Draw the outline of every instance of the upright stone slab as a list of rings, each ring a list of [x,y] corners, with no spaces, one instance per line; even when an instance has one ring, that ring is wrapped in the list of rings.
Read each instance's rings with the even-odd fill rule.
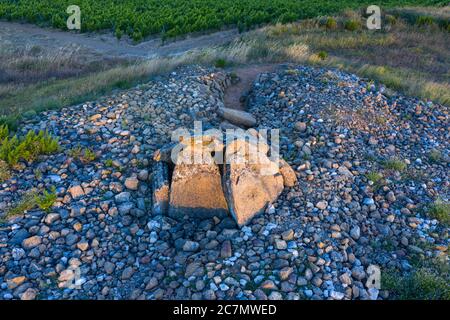
[[[227,205],[222,188],[220,171],[217,164],[215,163],[207,146],[204,143],[189,145],[180,152],[172,177],[170,196],[170,200],[169,215],[174,218],[181,218],[186,215],[190,217],[203,219],[213,217],[226,217],[228,210]]]
[[[168,180],[169,173],[169,169],[167,163],[159,161],[153,163],[153,181],[152,185],[153,189],[152,199],[153,203],[152,207],[154,215],[162,215],[167,214],[168,207],[169,203],[169,178]]]
[[[247,154],[243,154],[236,156],[235,150],[251,150],[251,148],[228,148],[229,144],[240,145],[245,144],[245,141],[234,142],[227,144],[226,158],[227,163],[224,167],[224,173],[223,186],[229,209],[230,212],[237,224],[241,227],[249,223],[253,217],[264,212],[268,205],[276,200],[283,190],[283,177],[279,172],[277,164],[273,162],[263,153],[258,153],[259,163],[253,163],[248,161],[251,157]]]

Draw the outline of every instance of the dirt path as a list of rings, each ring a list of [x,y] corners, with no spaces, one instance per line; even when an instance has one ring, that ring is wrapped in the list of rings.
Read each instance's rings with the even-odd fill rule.
[[[224,98],[224,105],[229,108],[241,110],[246,110],[246,106],[244,101],[240,98],[247,93],[251,88],[253,83],[259,74],[267,72],[271,72],[275,70],[277,64],[261,64],[259,65],[250,65],[236,68],[230,71],[234,73],[239,77],[240,81],[238,83],[228,87],[225,93]]]
[[[57,48],[76,45],[103,55],[107,55],[111,57],[149,58],[159,56],[177,55],[187,51],[213,46],[222,45],[235,38],[238,34],[237,30],[232,30],[222,31],[206,35],[191,37],[162,45],[161,39],[157,38],[153,39],[134,45],[126,40],[118,40],[112,34],[80,33],[71,32],[47,28],[43,28],[30,24],[26,24],[3,21],[0,21],[0,42],[20,45],[39,46],[50,48]]]

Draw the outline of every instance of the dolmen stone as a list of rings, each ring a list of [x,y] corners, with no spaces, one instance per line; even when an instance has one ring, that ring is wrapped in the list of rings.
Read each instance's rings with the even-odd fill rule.
[[[227,142],[226,151],[226,163],[224,166],[224,171],[223,186],[228,205],[229,210],[239,227],[241,227],[249,223],[255,216],[264,212],[268,205],[276,200],[283,190],[283,178],[279,171],[279,167],[277,162],[271,160],[267,155],[267,147],[263,144],[256,147],[254,143],[240,138],[235,139],[237,140]]]
[[[177,154],[175,161],[175,166],[172,177],[170,193],[170,197],[169,216],[179,219],[187,215],[192,218],[198,218],[203,219],[213,217],[225,217],[228,213],[228,208],[222,188],[220,171],[212,155],[212,151],[223,148],[218,142],[210,137],[205,136],[203,137],[194,137],[188,141],[180,141],[182,148]]]
[[[152,207],[154,215],[163,215],[167,214],[169,203],[169,193],[170,189],[169,180],[169,170],[167,162],[158,161],[153,163],[153,180],[152,191],[153,189],[152,198]]]
[[[179,137],[155,152],[153,159],[155,163],[153,173],[153,214],[168,214],[171,218],[180,219],[186,217],[202,219],[217,217],[222,218],[231,215],[239,227],[246,225],[257,215],[263,213],[270,204],[275,202],[285,187],[293,187],[297,182],[296,174],[286,161],[274,156],[279,154],[273,145],[269,147],[266,137],[254,129],[245,130],[241,129],[226,134],[225,147],[221,137],[205,134],[194,136],[187,135]],[[171,178],[168,172],[172,170]]]
[[[255,117],[251,114],[247,112],[239,110],[227,108],[226,107],[222,107],[218,109],[218,113],[221,117],[235,125],[247,127],[251,127],[255,126],[257,122]]]

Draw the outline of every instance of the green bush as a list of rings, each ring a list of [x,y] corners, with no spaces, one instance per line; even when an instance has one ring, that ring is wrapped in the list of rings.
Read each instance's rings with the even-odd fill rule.
[[[8,165],[13,166],[17,164],[20,160],[24,160],[28,162],[34,161],[39,155],[50,154],[57,152],[59,148],[58,140],[54,138],[47,132],[42,130],[36,134],[35,131],[31,130],[23,137],[18,138],[17,135],[10,137],[6,126],[2,126],[0,130],[0,153],[0,160],[5,161]]]
[[[381,290],[389,290],[390,297],[394,299],[405,300],[450,300],[450,285],[448,277],[445,272],[441,272],[428,268],[422,267],[406,275],[402,275],[395,271],[386,271],[382,273],[382,277]]]
[[[9,179],[11,175],[8,164],[5,161],[1,160],[0,161],[0,183],[1,183]]]
[[[215,63],[215,67],[218,68],[225,68],[227,64],[226,60],[221,58],[219,59],[217,59]]]
[[[327,18],[327,19],[325,23],[325,27],[330,30],[338,29],[337,28],[337,23],[336,19],[332,18],[334,17],[331,17]]]
[[[427,16],[419,16],[416,21],[416,24],[419,26],[430,26],[434,24],[434,20],[433,17]]]
[[[328,56],[328,53],[324,51],[320,51],[318,54],[318,56],[321,60],[325,60]]]
[[[39,208],[45,211],[49,211],[50,209],[53,205],[57,198],[56,192],[56,188],[52,187],[50,191],[44,190],[42,195],[35,195],[35,199],[34,197],[36,203]]]
[[[48,212],[55,202],[57,198],[56,189],[53,185],[49,191],[45,190],[40,194],[36,189],[31,190],[24,194],[22,198],[14,205],[9,209],[7,213],[6,218],[10,218],[24,213],[37,207],[43,210]]]
[[[438,199],[429,207],[428,214],[430,217],[438,220],[444,224],[448,225],[449,223],[450,225],[450,203],[446,203],[444,202],[440,199]]]
[[[385,169],[398,171],[401,172],[402,172],[407,168],[407,164],[403,161],[399,159],[393,158],[391,159],[385,160],[382,164]]]
[[[372,171],[366,174],[366,178],[373,183],[375,189],[378,189],[383,183],[384,178],[382,174],[375,171]]]
[[[434,149],[430,151],[429,155],[429,159],[431,163],[438,163],[443,159],[443,155],[442,154],[439,150],[435,149]]]
[[[391,15],[386,15],[385,20],[387,23],[387,24],[391,25],[395,25],[397,22],[397,18],[395,16]]]
[[[359,29],[360,27],[360,22],[354,19],[350,19],[350,20],[345,21],[344,26],[345,29],[351,31],[355,31]]]
[[[68,155],[71,157],[80,161],[83,163],[88,163],[94,161],[96,158],[96,154],[91,149],[86,147],[82,148],[79,144],[78,146],[73,148],[68,151]]]

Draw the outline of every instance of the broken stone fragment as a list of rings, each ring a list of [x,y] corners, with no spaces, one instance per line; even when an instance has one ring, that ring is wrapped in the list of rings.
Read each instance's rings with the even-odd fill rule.
[[[287,187],[293,187],[297,182],[297,177],[295,172],[292,168],[284,159],[280,159],[279,161],[280,167],[280,172],[283,177],[284,186]]]
[[[164,145],[159,149],[154,152],[153,156],[153,160],[156,161],[162,161],[168,163],[172,163],[171,156],[171,155],[173,148],[179,143],[174,142],[173,143],[169,143]]]
[[[240,126],[251,127],[255,126],[257,122],[254,116],[251,114],[247,112],[228,108],[222,107],[218,109],[218,113],[219,115],[233,124]]]
[[[154,162],[153,167],[153,193],[152,197],[153,203],[153,215],[163,215],[167,213],[169,202],[169,182],[168,178],[169,174],[168,164],[164,162]]]

